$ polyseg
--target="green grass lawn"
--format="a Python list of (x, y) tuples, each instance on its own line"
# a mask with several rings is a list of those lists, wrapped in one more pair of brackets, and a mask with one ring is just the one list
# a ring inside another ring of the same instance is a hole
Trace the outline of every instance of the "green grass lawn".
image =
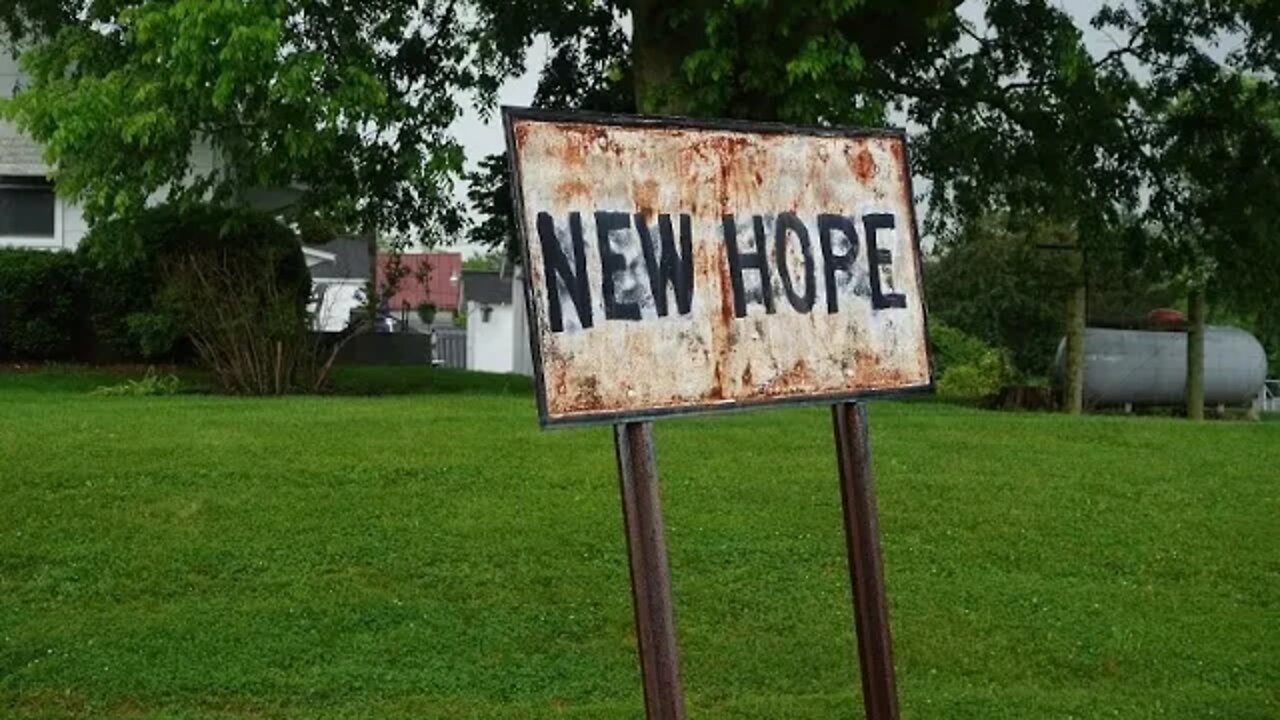
[[(527, 383), (505, 377), (477, 383), (458, 373), (402, 375), (395, 396), (249, 399), (193, 395), (152, 398), (90, 396), (112, 376), (65, 371), (0, 375), (0, 716), (8, 718), (639, 718), (642, 714), (612, 445), (606, 428), (539, 432)], [(875, 402), (870, 413), (903, 718), (1228, 718), (1280, 718), (1280, 423), (1189, 423), (1170, 419), (999, 414), (923, 402)], [(691, 719), (801, 719), (858, 718), (857, 677), (828, 412), (813, 408), (661, 422), (657, 431), (685, 683)], [(377, 376), (354, 373), (338, 383), (352, 394), (373, 390)]]

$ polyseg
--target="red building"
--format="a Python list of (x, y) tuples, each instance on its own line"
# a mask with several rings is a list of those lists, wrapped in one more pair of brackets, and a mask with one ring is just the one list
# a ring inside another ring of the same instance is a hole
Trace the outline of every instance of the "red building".
[[(387, 303), (386, 309), (398, 315), (406, 314), (411, 318), (416, 318), (418, 307), (424, 303), (434, 304), (438, 313), (444, 320), (452, 316), (459, 308), (462, 270), (462, 254), (455, 252), (435, 252), (431, 253), (406, 253), (401, 256), (401, 263), (407, 272), (401, 281), (398, 290)], [(378, 254), (378, 288), (383, 288), (388, 265), (392, 260), (388, 255)]]

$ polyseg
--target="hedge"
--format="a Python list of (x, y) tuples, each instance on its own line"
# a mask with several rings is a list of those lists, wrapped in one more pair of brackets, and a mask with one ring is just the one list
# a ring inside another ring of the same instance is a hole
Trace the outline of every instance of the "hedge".
[(166, 300), (160, 270), (166, 258), (217, 248), (246, 264), (260, 263), (267, 248), (284, 248), (293, 254), (280, 270), (290, 286), (299, 288), (298, 307), (305, 306), (311, 283), (294, 233), (274, 220), (254, 213), (208, 207), (182, 208), (161, 205), (129, 220), (112, 221), (94, 228), (74, 252), (0, 248), (0, 362), (80, 361), (93, 363), (139, 361), (185, 361), (195, 357), (179, 312)]
[(67, 252), (5, 248), (0, 250), (0, 361), (45, 360), (81, 360), (91, 343), (84, 316), (85, 302), (83, 276), (77, 256)]

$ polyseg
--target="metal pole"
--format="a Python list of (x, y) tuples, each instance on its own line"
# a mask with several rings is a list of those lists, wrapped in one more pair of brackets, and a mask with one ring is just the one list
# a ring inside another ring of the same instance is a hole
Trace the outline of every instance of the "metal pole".
[(670, 575), (666, 550), (651, 423), (639, 422), (614, 425), (615, 443), (629, 560), (636, 633), (642, 675), (647, 720), (684, 720), (685, 716), (670, 588)]
[(878, 524), (868, 438), (868, 423), (865, 405), (857, 402), (833, 404), (833, 419), (857, 640), (865, 712), (867, 720), (898, 720), (898, 708), (891, 640), (880, 550)]

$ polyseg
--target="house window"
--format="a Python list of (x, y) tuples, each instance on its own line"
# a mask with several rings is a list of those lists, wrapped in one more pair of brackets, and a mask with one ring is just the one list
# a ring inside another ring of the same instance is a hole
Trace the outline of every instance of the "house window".
[(0, 176), (0, 237), (51, 238), (55, 237), (55, 196), (52, 183), (41, 177), (15, 176)]

